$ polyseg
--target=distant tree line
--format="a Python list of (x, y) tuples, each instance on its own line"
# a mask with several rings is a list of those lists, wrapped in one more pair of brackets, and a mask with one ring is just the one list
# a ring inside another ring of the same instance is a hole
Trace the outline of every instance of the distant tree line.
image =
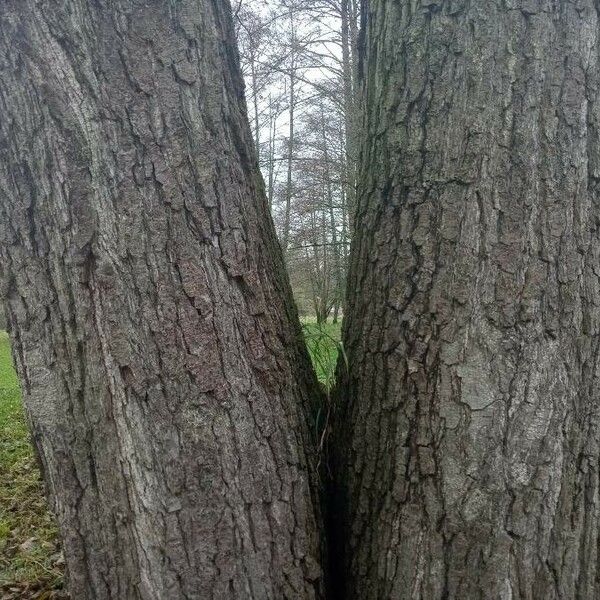
[(235, 11), (237, 33), (246, 85), (248, 107), (255, 146), (265, 181), (267, 194), (297, 302), (302, 313), (311, 313), (324, 322), (330, 315), (336, 321), (341, 313), (349, 254), (355, 198), (357, 55), (359, 9), (357, 0), (244, 0)]

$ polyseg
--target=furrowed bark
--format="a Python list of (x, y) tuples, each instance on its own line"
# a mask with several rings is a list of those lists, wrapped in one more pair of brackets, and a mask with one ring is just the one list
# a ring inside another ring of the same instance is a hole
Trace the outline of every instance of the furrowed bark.
[(228, 2), (206, 0), (152, 1), (118, 0), (6, 0), (0, 14), (0, 280), (27, 411), (64, 542), (73, 599), (163, 600), (220, 598), (321, 598), (320, 526), (310, 413), (319, 393), (304, 346), (252, 146)]
[(600, 395), (599, 366), (600, 245), (599, 46), (599, 5), (591, 1), (510, 0), (499, 2), (371, 0), (367, 4), (366, 54), (363, 58), (366, 133), (360, 163), (358, 209), (344, 335), (350, 370), (342, 369), (336, 452), (340, 517), (336, 541), (345, 547), (339, 580), (344, 599), (481, 599), (590, 600), (600, 597), (598, 560)]

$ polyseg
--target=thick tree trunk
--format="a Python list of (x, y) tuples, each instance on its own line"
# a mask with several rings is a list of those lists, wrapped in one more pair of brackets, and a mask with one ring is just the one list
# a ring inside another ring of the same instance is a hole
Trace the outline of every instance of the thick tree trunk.
[(366, 139), (362, 151), (356, 236), (351, 269), (345, 339), (349, 368), (342, 385), (342, 431), (337, 444), (343, 506), (340, 534), (346, 539), (342, 576), (348, 583), (344, 599), (480, 599), (591, 600), (600, 597), (599, 540), (600, 338), (600, 198), (599, 5), (592, 1), (520, 0), (480, 2), (370, 0), (368, 8), (365, 63)]
[(165, 600), (320, 598), (321, 594), (319, 522), (309, 420), (317, 388), (305, 349), (252, 147), (227, 2), (206, 0), (157, 1), (5, 0), (0, 13), (0, 278), (28, 414), (63, 537), (73, 599)]

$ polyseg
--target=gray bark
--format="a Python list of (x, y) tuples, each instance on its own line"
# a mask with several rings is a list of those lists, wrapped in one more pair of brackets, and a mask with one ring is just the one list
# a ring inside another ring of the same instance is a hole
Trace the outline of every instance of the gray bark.
[(318, 393), (305, 349), (252, 147), (228, 2), (205, 0), (158, 1), (112, 0), (4, 0), (0, 13), (0, 276), (15, 357), (34, 438), (63, 537), (72, 599), (167, 600), (319, 598), (322, 591), (319, 514), (309, 413)]
[(360, 163), (358, 208), (344, 337), (350, 367), (342, 382), (336, 443), (340, 508), (337, 540), (345, 549), (340, 566), (345, 600), (478, 599), (591, 600), (600, 597), (599, 539), (600, 337), (600, 197), (599, 4), (591, 0), (411, 1), (369, 0), (364, 59), (366, 131)]

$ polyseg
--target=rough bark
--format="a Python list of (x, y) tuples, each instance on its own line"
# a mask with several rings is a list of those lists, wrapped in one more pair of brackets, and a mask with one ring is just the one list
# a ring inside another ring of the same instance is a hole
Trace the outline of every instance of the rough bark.
[(345, 547), (340, 582), (347, 581), (344, 599), (481, 599), (590, 600), (600, 597), (599, 540), (600, 334), (600, 204), (599, 5), (591, 0), (415, 1), (369, 0), (364, 58), (365, 136), (360, 165), (358, 210), (344, 335), (349, 368), (342, 383), (337, 450), (341, 504), (338, 542)]
[(318, 513), (309, 414), (317, 393), (269, 213), (248, 127), (228, 2), (213, 0), (94, 0), (5, 0), (0, 13), (0, 277), (16, 361), (33, 434), (64, 541), (71, 595), (75, 599), (164, 600), (222, 598), (319, 598), (322, 590)]

